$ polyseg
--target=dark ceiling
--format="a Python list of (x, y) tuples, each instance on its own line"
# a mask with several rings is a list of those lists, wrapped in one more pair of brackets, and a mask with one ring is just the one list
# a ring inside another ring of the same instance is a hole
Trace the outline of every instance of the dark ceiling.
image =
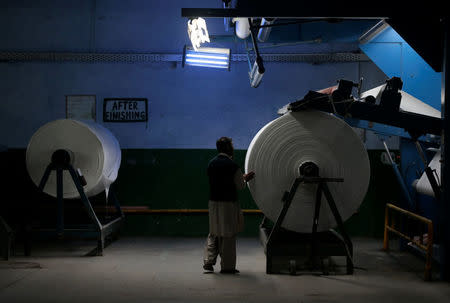
[(300, 18), (305, 20), (318, 19), (334, 22), (350, 19), (384, 19), (410, 44), (435, 71), (441, 72), (443, 63), (444, 36), (443, 23), (445, 11), (442, 5), (431, 1), (416, 3), (409, 1), (378, 1), (374, 2), (354, 1), (331, 1), (327, 0), (317, 1), (297, 1), (279, 0), (273, 1), (257, 0), (238, 0), (234, 8), (229, 10), (217, 9), (182, 9), (182, 16), (187, 17), (266, 17), (289, 18)]

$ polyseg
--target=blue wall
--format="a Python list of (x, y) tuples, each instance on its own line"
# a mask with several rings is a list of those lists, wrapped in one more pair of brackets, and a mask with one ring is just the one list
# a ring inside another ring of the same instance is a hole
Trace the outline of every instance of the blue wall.
[(313, 66), (306, 64), (285, 65), (279, 64), (267, 64), (267, 73), (259, 89), (252, 89), (248, 82), (246, 64), (233, 64), (231, 72), (213, 70), (175, 67), (170, 64), (61, 64), (16, 63), (0, 65), (2, 101), (0, 136), (4, 145), (11, 147), (25, 147), (32, 133), (44, 123), (56, 119), (65, 117), (65, 95), (76, 94), (93, 94), (97, 96), (97, 120), (101, 121), (103, 97), (145, 97), (149, 99), (149, 123), (104, 123), (118, 138), (123, 148), (214, 148), (215, 140), (218, 136), (228, 135), (234, 138), (237, 148), (245, 149), (253, 136), (264, 124), (275, 118), (277, 109), (287, 103), (303, 96), (309, 90), (333, 85), (336, 79), (343, 78), (356, 80), (358, 71), (357, 64), (338, 64)]
[(403, 90), (414, 96), (422, 101), (441, 111), (441, 74), (434, 71), (394, 29), (389, 27), (368, 43), (360, 46), (360, 47), (371, 59), (389, 78), (394, 77), (400, 77), (403, 81)]
[[(179, 63), (171, 62), (150, 63), (92, 63), (0, 62), (0, 144), (19, 149), (10, 151), (7, 160), (14, 169), (7, 170), (11, 186), (9, 201), (20, 209), (27, 209), (26, 205), (35, 206), (35, 200), (31, 190), (23, 189), (26, 182), (30, 183), (24, 164), (24, 149), (33, 133), (46, 122), (66, 117), (65, 95), (96, 95), (97, 122), (103, 124), (115, 134), (123, 150), (123, 159), (115, 190), (122, 204), (155, 208), (205, 208), (207, 199), (207, 181), (204, 170), (209, 160), (215, 153), (215, 139), (224, 135), (232, 137), (236, 148), (236, 160), (243, 166), (246, 150), (251, 140), (260, 128), (277, 116), (276, 111), (284, 105), (301, 98), (309, 91), (332, 86), (341, 78), (357, 81), (364, 76), (363, 91), (384, 83), (386, 75), (371, 62), (334, 63), (320, 64), (267, 62), (265, 75), (258, 89), (250, 88), (247, 62), (231, 62), (231, 71), (189, 67), (182, 68)], [(181, 17), (181, 7), (220, 7), (221, 1), (94, 0), (74, 1), (55, 1), (8, 0), (0, 2), (0, 51), (120, 53), (157, 53), (180, 54), (185, 44), (189, 44), (185, 19)], [(337, 24), (318, 23), (291, 27), (285, 32), (280, 28), (273, 31), (272, 40), (262, 46), (270, 46), (272, 42), (292, 42), (321, 37), (323, 43), (305, 43), (261, 50), (268, 53), (329, 53), (358, 51), (357, 37), (369, 26), (368, 22), (352, 22)], [(390, 167), (380, 164), (380, 151), (371, 151), (372, 173), (377, 175), (358, 214), (352, 217), (350, 230), (359, 235), (381, 235), (384, 205), (397, 196)], [(126, 229), (132, 235), (154, 234), (203, 235), (207, 230), (207, 216), (156, 215), (152, 216), (127, 216)], [(149, 100), (149, 123), (102, 123), (103, 98), (112, 97), (143, 97)], [(232, 53), (244, 53), (243, 42), (233, 38), (224, 30), (223, 19), (207, 19), (208, 29), (211, 35), (220, 36), (213, 45), (231, 48)], [(247, 234), (257, 235), (260, 216), (248, 216)], [(377, 137), (364, 131), (368, 149), (382, 149)], [(256, 208), (249, 192), (245, 190), (240, 199), (243, 208)], [(391, 148), (398, 149), (398, 139), (390, 140)], [(177, 184), (174, 191), (174, 180), (184, 180)]]
[[(385, 76), (372, 62), (322, 64), (314, 65), (303, 63), (267, 63), (265, 76), (259, 88), (253, 89), (249, 84), (246, 62), (232, 62), (231, 72), (201, 68), (183, 68), (174, 62), (135, 64), (111, 63), (0, 63), (0, 143), (15, 148), (25, 148), (33, 132), (46, 122), (65, 117), (65, 96), (73, 94), (92, 94), (97, 96), (97, 121), (101, 123), (103, 98), (112, 97), (144, 97), (149, 99), (149, 123), (103, 123), (118, 137), (122, 148), (214, 148), (216, 138), (223, 135), (232, 136), (238, 149), (246, 149), (252, 138), (261, 127), (276, 117), (277, 109), (287, 103), (303, 97), (308, 91), (334, 85), (339, 78), (357, 81), (361, 75), (366, 78), (365, 89), (384, 83)], [(0, 1), (0, 51), (143, 52), (166, 53), (181, 53), (183, 46), (189, 42), (186, 30), (186, 20), (181, 17), (181, 7), (220, 7), (220, 1), (112, 1), (11, 1)], [(326, 31), (329, 27), (321, 25), (317, 34), (327, 36), (327, 41), (319, 45), (302, 45), (275, 50), (294, 52), (354, 51), (357, 46), (353, 40), (346, 42), (341, 33), (334, 42)], [(222, 19), (207, 19), (210, 34), (225, 35)], [(232, 51), (242, 50), (242, 43), (222, 42), (223, 46), (231, 47)], [(365, 24), (346, 26), (347, 30), (353, 28), (361, 32)], [(369, 147), (377, 147), (376, 139), (370, 139)], [(301, 32), (307, 38), (306, 30), (315, 31), (306, 27)], [(357, 37), (354, 31), (348, 37)]]

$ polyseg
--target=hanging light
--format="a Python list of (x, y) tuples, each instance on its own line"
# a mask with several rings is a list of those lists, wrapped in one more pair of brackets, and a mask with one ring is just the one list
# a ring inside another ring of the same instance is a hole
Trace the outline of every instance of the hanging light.
[(224, 48), (200, 47), (196, 50), (192, 47), (186, 46), (183, 53), (183, 60), (182, 65), (185, 65), (218, 68), (223, 69), (229, 69), (230, 63), (230, 49)]
[(261, 81), (265, 71), (262, 58), (258, 56), (255, 61), (251, 71), (249, 72), (249, 76), (251, 87), (256, 88), (258, 87)]
[(202, 18), (198, 17), (200, 18), (190, 19), (187, 24), (188, 26), (187, 31), (193, 47), (195, 51), (196, 50), (200, 47), (201, 43), (208, 42), (210, 42), (209, 36), (206, 24), (206, 21)]

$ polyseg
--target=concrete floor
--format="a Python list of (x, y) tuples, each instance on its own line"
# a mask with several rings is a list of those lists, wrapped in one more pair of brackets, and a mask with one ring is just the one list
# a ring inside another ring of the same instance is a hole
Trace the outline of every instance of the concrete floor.
[(328, 276), (304, 274), (298, 276), (265, 274), (265, 256), (258, 240), (251, 238), (238, 238), (238, 267), (241, 271), (240, 275), (202, 274), (202, 251), (204, 239), (194, 238), (123, 238), (108, 247), (103, 257), (80, 257), (92, 248), (79, 243), (61, 244), (34, 250), (34, 257), (14, 257), (10, 262), (0, 261), (0, 302), (128, 302), (284, 302), (385, 302), (450, 302), (450, 284), (446, 282), (424, 282), (422, 279), (424, 263), (418, 258), (406, 253), (393, 253), (388, 255), (380, 250), (381, 244), (380, 240), (366, 239), (354, 239), (356, 265), (363, 269), (356, 269), (355, 274), (351, 276), (334, 273)]

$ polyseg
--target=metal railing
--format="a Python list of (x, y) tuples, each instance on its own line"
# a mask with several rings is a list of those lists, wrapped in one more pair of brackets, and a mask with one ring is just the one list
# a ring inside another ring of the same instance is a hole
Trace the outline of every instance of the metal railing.
[[(392, 233), (400, 237), (409, 241), (413, 245), (424, 252), (426, 261), (425, 267), (424, 278), (427, 282), (431, 280), (431, 276), (433, 240), (433, 224), (431, 220), (396, 206), (388, 203), (385, 210), (384, 238), (383, 245), (383, 250), (388, 251), (389, 249), (389, 234)], [(417, 221), (421, 224), (421, 228), (425, 226), (427, 230), (425, 234), (419, 227), (420, 232), (418, 236), (411, 235), (411, 233), (417, 233), (417, 229), (411, 229), (409, 224), (403, 224), (402, 216), (410, 220), (417, 222)], [(393, 215), (395, 212), (397, 215)]]

